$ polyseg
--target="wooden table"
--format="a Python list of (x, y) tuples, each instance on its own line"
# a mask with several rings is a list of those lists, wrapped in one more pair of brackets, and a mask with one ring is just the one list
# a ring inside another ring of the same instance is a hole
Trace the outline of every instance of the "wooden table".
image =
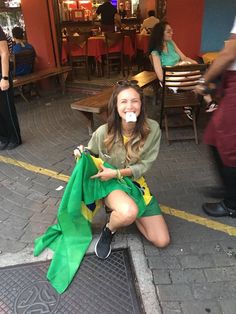
[[(92, 36), (94, 37), (89, 37), (88, 42), (88, 55), (93, 57), (97, 60), (95, 61), (101, 62), (102, 60), (102, 55), (106, 55), (105, 37), (103, 36)], [(84, 49), (77, 46), (70, 46), (69, 42), (65, 40), (64, 39), (62, 46), (62, 61), (63, 63), (67, 62), (70, 52), (73, 56), (77, 56), (84, 55)], [(131, 59), (135, 54), (135, 50), (132, 44), (131, 40), (129, 36), (125, 36), (124, 39), (124, 55), (128, 55)], [(110, 48), (111, 52), (115, 52), (120, 51), (121, 46), (118, 44)]]
[[(78, 101), (71, 104), (71, 108), (79, 111), (86, 117), (88, 130), (89, 134), (91, 135), (93, 131), (94, 122), (93, 121), (93, 113), (99, 114), (103, 121), (106, 121), (107, 117), (107, 106), (113, 90), (113, 87), (109, 87), (97, 94)], [(144, 71), (132, 77), (131, 80), (137, 80), (138, 84), (140, 88), (144, 88), (152, 84), (157, 82), (157, 77), (155, 72), (151, 71)], [(156, 90), (157, 92), (157, 87)]]

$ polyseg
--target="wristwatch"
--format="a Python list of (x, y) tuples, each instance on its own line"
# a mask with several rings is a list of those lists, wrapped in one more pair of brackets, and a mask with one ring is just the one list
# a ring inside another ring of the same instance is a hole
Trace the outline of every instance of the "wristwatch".
[(2, 79), (5, 80), (9, 80), (9, 77), (7, 76), (3, 76)]

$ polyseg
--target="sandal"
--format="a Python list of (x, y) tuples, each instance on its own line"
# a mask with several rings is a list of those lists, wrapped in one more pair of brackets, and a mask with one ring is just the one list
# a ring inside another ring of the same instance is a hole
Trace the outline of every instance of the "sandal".
[(211, 112), (215, 111), (218, 107), (217, 103), (215, 101), (211, 101), (207, 106), (206, 108), (206, 112)]

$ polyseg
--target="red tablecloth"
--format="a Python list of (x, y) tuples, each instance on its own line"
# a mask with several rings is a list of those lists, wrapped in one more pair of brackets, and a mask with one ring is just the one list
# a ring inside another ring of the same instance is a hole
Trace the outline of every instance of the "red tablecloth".
[[(106, 54), (105, 44), (105, 40), (104, 36), (98, 36), (94, 37), (90, 37), (88, 40), (88, 56), (90, 56), (95, 57), (97, 61), (101, 62), (101, 59), (102, 55)], [(67, 61), (69, 53), (70, 52), (72, 56), (78, 56), (86, 54), (84, 48), (81, 48), (77, 46), (72, 46), (71, 48), (69, 44), (67, 41), (63, 41), (62, 48), (62, 63), (64, 63)], [(130, 37), (126, 36), (124, 38), (124, 54), (129, 56), (130, 58), (134, 56), (135, 52), (135, 50), (132, 45), (132, 43)], [(122, 45), (118, 44), (110, 48), (110, 52), (116, 52), (120, 51)]]
[(136, 34), (136, 49), (141, 50), (146, 54), (148, 52), (148, 48), (150, 35), (148, 34)]

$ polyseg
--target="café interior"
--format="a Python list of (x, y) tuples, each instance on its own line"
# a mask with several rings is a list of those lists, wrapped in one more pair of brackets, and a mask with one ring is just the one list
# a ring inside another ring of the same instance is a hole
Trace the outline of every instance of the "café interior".
[[(91, 80), (91, 71), (98, 77), (102, 77), (107, 70), (103, 68), (106, 52), (106, 41), (113, 40), (106, 38), (106, 34), (101, 31), (101, 23), (100, 16), (93, 18), (98, 6), (102, 4), (104, 0), (35, 0), (33, 7), (31, 1), (25, 0), (0, 0), (0, 18), (2, 27), (10, 36), (12, 27), (16, 25), (21, 26), (25, 29), (27, 41), (33, 45), (36, 51), (37, 57), (36, 69), (43, 69), (60, 65), (73, 64), (74, 57), (81, 57), (85, 54), (85, 71), (89, 74), (85, 77)], [(111, 0), (112, 5), (119, 10), (121, 4), (126, 12), (126, 16), (121, 18), (121, 27), (116, 28), (117, 33), (123, 33), (122, 44), (116, 46), (114, 52), (120, 52), (123, 56), (123, 61), (128, 73), (136, 66), (137, 72), (148, 66), (148, 44), (150, 36), (149, 32), (140, 32), (140, 27), (143, 21), (148, 15), (148, 10), (154, 10), (156, 17), (160, 20), (168, 20), (174, 30), (174, 39), (185, 54), (192, 58), (197, 59), (207, 52), (216, 52), (220, 49), (232, 22), (230, 18), (235, 1), (229, 1), (227, 5), (218, 0), (213, 2), (208, 0), (199, 0), (196, 5), (196, 0), (182, 0), (181, 2), (173, 0)], [(218, 22), (220, 15), (221, 33), (216, 35), (215, 28), (209, 24), (208, 14)], [(84, 74), (82, 70), (76, 72), (79, 76)], [(206, 62), (212, 62), (211, 58)]]

